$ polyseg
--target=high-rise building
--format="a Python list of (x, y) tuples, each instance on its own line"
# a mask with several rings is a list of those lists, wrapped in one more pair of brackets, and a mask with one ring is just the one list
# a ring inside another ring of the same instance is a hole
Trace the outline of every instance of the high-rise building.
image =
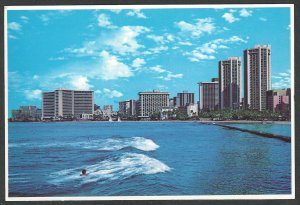
[(119, 102), (119, 113), (127, 116), (132, 116), (136, 115), (136, 101), (134, 100), (125, 100), (127, 101), (123, 101)]
[(43, 97), (42, 108), (42, 119), (50, 118), (54, 118), (63, 117), (63, 118), (70, 117), (80, 118), (81, 114), (93, 114), (94, 110), (94, 102), (93, 95), (94, 97), (93, 91), (83, 91), (73, 90), (59, 89), (52, 92), (43, 92), (42, 99)]
[(164, 107), (168, 107), (169, 105), (169, 93), (167, 92), (163, 92), (156, 90), (152, 91), (154, 92), (139, 92), (139, 98), (138, 117), (141, 118), (147, 118), (151, 116), (151, 114), (158, 113)]
[(190, 104), (194, 104), (194, 93), (189, 93), (188, 91), (184, 91), (181, 93), (177, 93), (176, 102), (177, 103), (175, 103), (177, 107), (181, 107), (186, 106)]
[(51, 118), (55, 117), (55, 92), (43, 92), (42, 97), (42, 117), (43, 119), (47, 118)]
[(289, 87), (288, 89), (276, 90), (271, 90), (267, 91), (266, 96), (267, 100), (266, 109), (267, 109), (274, 112), (283, 112), (290, 111), (290, 103), (291, 91)]
[(266, 92), (271, 89), (271, 45), (258, 45), (254, 47), (256, 48), (248, 49), (244, 50), (244, 98), (245, 108), (262, 111), (266, 109)]
[(231, 57), (226, 60), (219, 61), (219, 107), (221, 110), (226, 109), (235, 109), (239, 108), (241, 99), (240, 91), (241, 77), (241, 58), (237, 57)]
[(129, 100), (130, 102), (130, 108), (129, 115), (132, 116), (136, 116), (137, 102), (136, 100)]
[(130, 108), (130, 104), (129, 100), (125, 100), (127, 101), (123, 101), (119, 102), (119, 114), (128, 115), (129, 113)]
[(202, 82), (198, 83), (199, 87), (199, 109), (204, 111), (213, 110), (218, 110), (219, 104), (219, 83), (217, 78), (213, 78), (212, 81), (213, 82)]

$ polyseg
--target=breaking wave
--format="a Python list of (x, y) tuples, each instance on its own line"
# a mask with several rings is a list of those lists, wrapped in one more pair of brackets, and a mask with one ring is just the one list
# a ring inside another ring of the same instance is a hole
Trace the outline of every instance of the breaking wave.
[[(133, 137), (131, 138), (111, 138), (107, 139), (102, 143), (100, 143), (98, 150), (109, 151), (114, 151), (122, 149), (129, 147), (131, 147), (144, 151), (153, 151), (160, 147), (150, 139), (145, 138), (141, 137)], [(88, 148), (91, 146), (89, 145), (88, 145), (84, 148)], [(93, 143), (92, 147), (94, 146), (98, 146)]]
[(89, 139), (89, 137), (86, 141), (76, 142), (68, 142), (70, 143), (64, 142), (47, 144), (39, 147), (53, 147), (57, 148), (62, 147), (66, 148), (66, 145), (72, 147), (80, 147), (80, 148), (96, 150), (103, 151), (115, 151), (120, 150), (126, 148), (134, 148), (138, 149), (142, 151), (153, 151), (159, 148), (159, 145), (158, 145), (150, 139), (149, 139), (142, 137), (131, 137), (127, 138), (123, 137), (111, 137), (113, 138), (99, 139)]
[(113, 157), (109, 159), (104, 160), (96, 164), (85, 167), (84, 168), (88, 171), (88, 176), (82, 177), (80, 175), (81, 170), (84, 167), (79, 167), (74, 169), (67, 169), (53, 173), (49, 176), (52, 178), (48, 182), (55, 184), (60, 184), (77, 181), (81, 184), (110, 180), (121, 180), (135, 176), (140, 175), (145, 175), (161, 173), (165, 172), (170, 171), (170, 168), (162, 162), (156, 159), (147, 156), (142, 154), (132, 153), (125, 153), (118, 157)]

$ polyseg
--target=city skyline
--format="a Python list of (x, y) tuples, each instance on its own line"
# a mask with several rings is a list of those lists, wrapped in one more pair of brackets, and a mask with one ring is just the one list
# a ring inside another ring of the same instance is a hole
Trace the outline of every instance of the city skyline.
[[(170, 97), (184, 90), (194, 93), (198, 93), (197, 82), (209, 82), (211, 78), (218, 77), (218, 61), (225, 59), (232, 56), (242, 57), (244, 49), (252, 48), (257, 44), (270, 44), (272, 48), (272, 89), (278, 89), (290, 87), (290, 15), (289, 8), (242, 8), (210, 9), (199, 8), (195, 9), (166, 10), (152, 9), (133, 10), (129, 9), (117, 10), (81, 10), (41, 11), (8, 11), (8, 40), (9, 56), (8, 60), (9, 94), (9, 111), (21, 105), (41, 105), (41, 92), (53, 90), (62, 87), (69, 89), (90, 89), (95, 91), (95, 103), (100, 105), (111, 104), (118, 108), (118, 101), (138, 98), (138, 92), (156, 89), (170, 92)], [(75, 20), (79, 22), (68, 32), (63, 28)], [(164, 15), (169, 15), (163, 22), (159, 21)], [(241, 69), (243, 74), (244, 67), (242, 63)], [(120, 35), (128, 37), (120, 39)], [(259, 36), (255, 30), (259, 29)], [(195, 101), (199, 100), (196, 94)], [(251, 25), (252, 29), (247, 28)]]

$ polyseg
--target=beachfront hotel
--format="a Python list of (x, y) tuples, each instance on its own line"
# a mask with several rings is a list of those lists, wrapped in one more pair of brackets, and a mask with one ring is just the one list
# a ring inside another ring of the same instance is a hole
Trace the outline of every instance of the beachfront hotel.
[(223, 60), (219, 61), (219, 106), (220, 110), (227, 109), (235, 109), (239, 108), (240, 103), (241, 99), (240, 89), (241, 81), (241, 58), (239, 57), (229, 57), (227, 60)]
[(93, 114), (94, 110), (94, 91), (85, 91), (73, 90), (59, 89), (52, 92), (43, 92), (42, 97), (42, 119), (56, 118), (63, 117), (63, 118), (70, 117), (80, 118), (82, 114)]
[(244, 50), (244, 98), (245, 108), (262, 111), (266, 109), (266, 103), (267, 105), (266, 96), (266, 92), (271, 89), (271, 45), (258, 45), (253, 48)]
[(214, 110), (218, 110), (219, 104), (219, 85), (218, 78), (213, 78), (211, 82), (202, 82), (198, 83), (199, 87), (199, 109), (205, 111)]
[(167, 92), (162, 92), (158, 90), (153, 90), (153, 92), (138, 92), (139, 96), (137, 113), (139, 118), (149, 118), (151, 115), (152, 114), (160, 112), (160, 110), (164, 107), (168, 107), (169, 105), (169, 93)]

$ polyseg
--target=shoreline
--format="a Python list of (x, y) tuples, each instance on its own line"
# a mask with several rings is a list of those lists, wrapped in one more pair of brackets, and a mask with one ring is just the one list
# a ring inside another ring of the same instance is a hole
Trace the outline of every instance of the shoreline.
[(244, 120), (233, 120), (223, 121), (203, 120), (162, 120), (158, 121), (112, 121), (113, 122), (105, 121), (46, 121), (40, 121), (34, 122), (36, 121), (30, 122), (22, 122), (18, 121), (14, 122), (8, 122), (11, 123), (125, 123), (123, 122), (130, 123), (145, 123), (143, 122), (150, 123), (166, 123), (164, 122), (173, 123), (179, 122), (182, 123), (191, 123), (210, 124), (214, 123), (225, 124), (285, 124), (290, 125), (291, 123), (291, 121), (264, 121)]

